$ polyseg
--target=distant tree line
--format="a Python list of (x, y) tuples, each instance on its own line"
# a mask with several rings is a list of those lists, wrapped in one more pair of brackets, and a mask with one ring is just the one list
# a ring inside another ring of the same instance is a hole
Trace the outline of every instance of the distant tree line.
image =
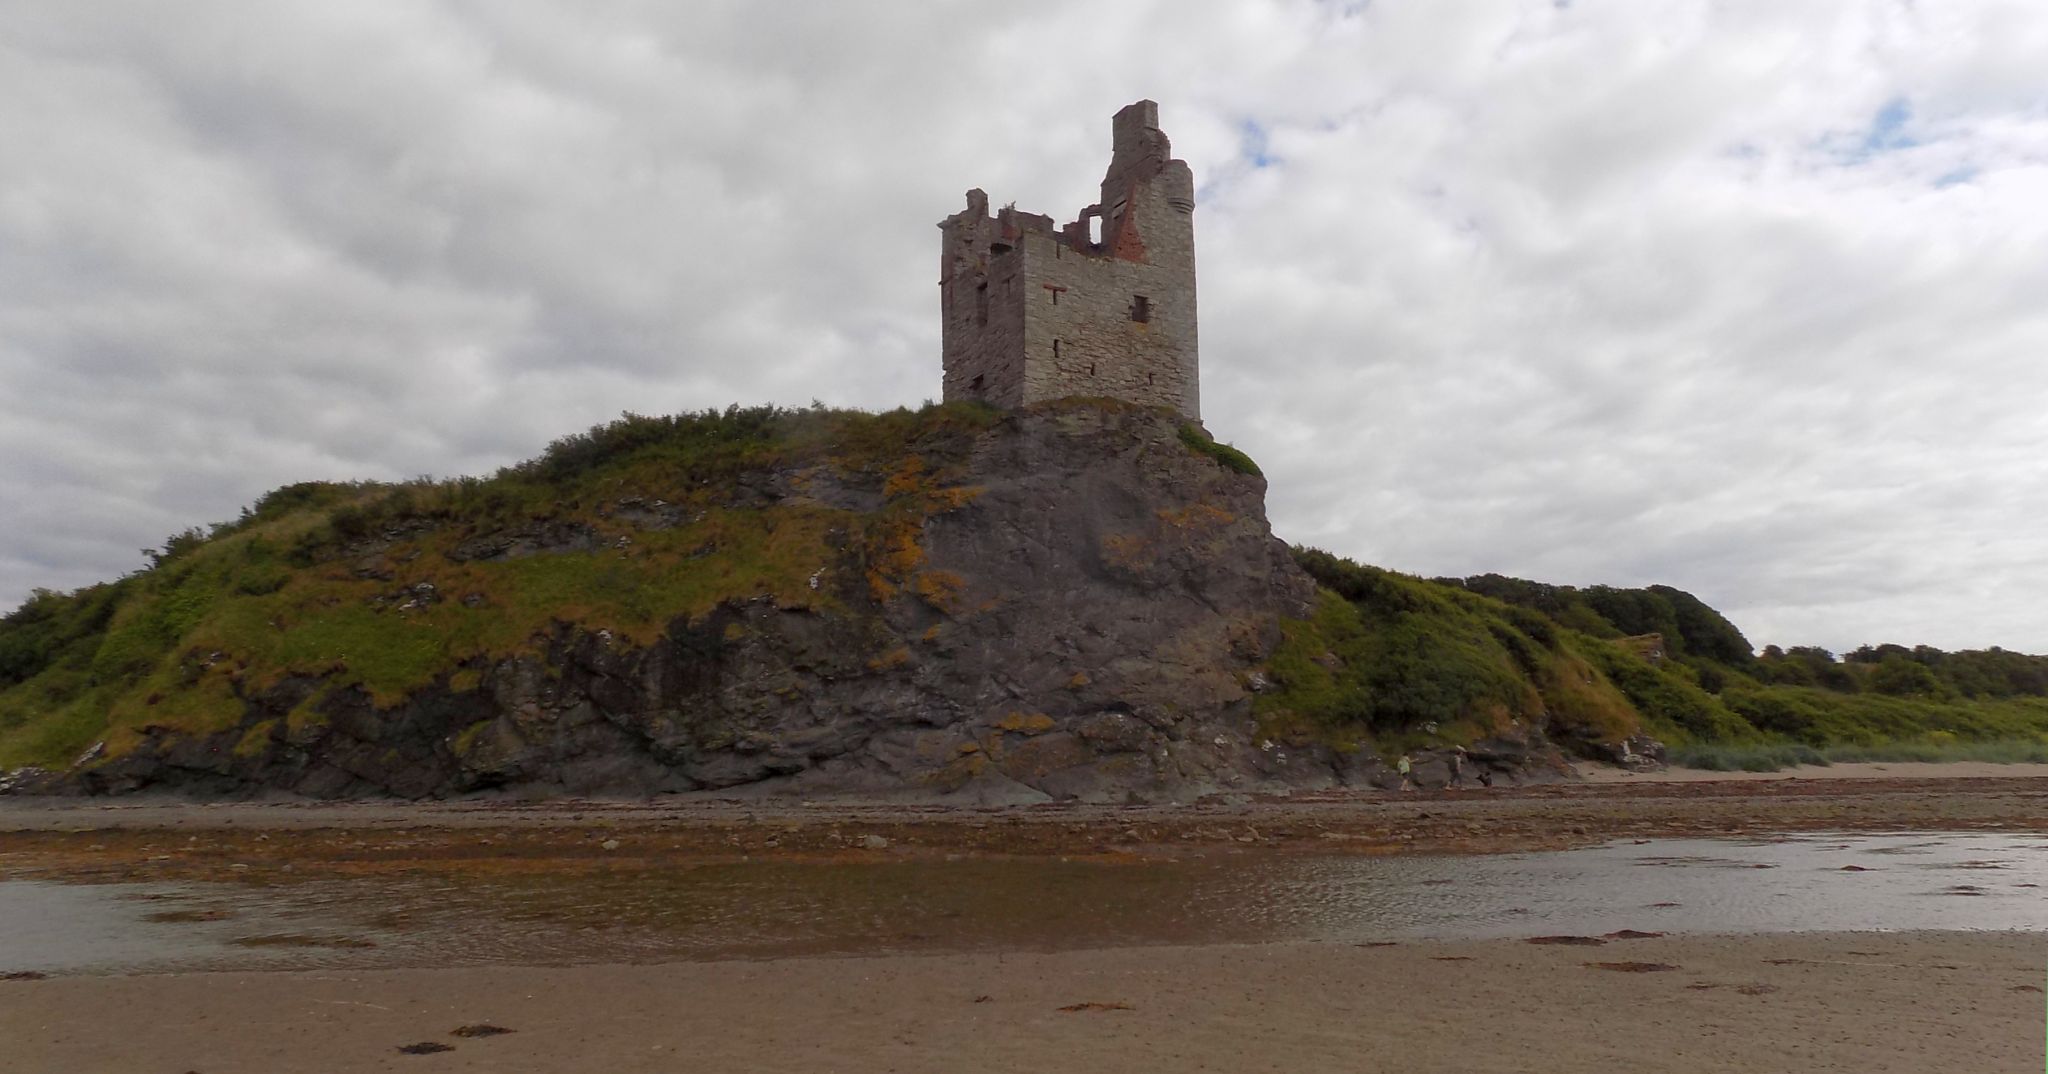
[(1764, 648), (1751, 673), (1765, 683), (1817, 687), (1843, 693), (1871, 692), (1890, 696), (1953, 699), (2048, 697), (2048, 656), (2027, 655), (1998, 648), (1947, 652), (1932, 646), (1865, 645), (1838, 658), (1832, 652), (1820, 647), (1796, 646), (1785, 650), (1775, 645)]

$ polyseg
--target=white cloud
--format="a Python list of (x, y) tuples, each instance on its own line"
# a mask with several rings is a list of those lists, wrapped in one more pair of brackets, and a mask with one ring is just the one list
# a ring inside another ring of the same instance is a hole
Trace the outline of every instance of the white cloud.
[(1730, 613), (1758, 642), (1996, 644), (2048, 652), (2048, 619), (2027, 597), (2048, 585), (2036, 520), (2048, 516), (2048, 306), (2048, 18), (2026, 3), (1481, 2), (813, 5), (392, 2), (339, 5), (45, 5), (13, 18), (0, 56), (0, 431), (0, 599), (109, 577), (139, 563), (135, 550), (292, 480), (486, 471), (613, 414), (763, 401), (888, 406), (937, 394), (934, 226), (969, 186), (1063, 218), (1094, 197), (1114, 108), (1149, 95), (1197, 176), (1207, 422), (1261, 459), (1282, 535), (1418, 574), (1505, 572), (1566, 583), (1678, 584)]

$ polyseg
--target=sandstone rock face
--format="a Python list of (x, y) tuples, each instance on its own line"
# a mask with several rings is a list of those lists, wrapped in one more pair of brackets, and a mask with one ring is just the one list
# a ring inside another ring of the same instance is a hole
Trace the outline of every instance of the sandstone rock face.
[[(1231, 471), (1181, 442), (1179, 419), (1158, 409), (1070, 404), (1017, 412), (945, 458), (952, 506), (911, 521), (899, 563), (880, 569), (853, 548), (812, 582), (821, 599), (803, 607), (769, 597), (735, 598), (698, 617), (677, 616), (658, 640), (640, 646), (565, 622), (529, 652), (470, 668), (386, 706), (355, 687), (321, 694), (315, 720), (281, 718), (316, 695), (318, 680), (289, 680), (253, 698), (239, 727), (209, 735), (148, 731), (140, 748), (37, 781), (43, 788), (97, 793), (159, 788), (230, 794), (271, 788), (319, 796), (436, 796), (501, 789), (584, 794), (713, 793), (723, 796), (778, 794), (987, 802), (1177, 800), (1215, 791), (1370, 782), (1376, 766), (1320, 750), (1258, 741), (1250, 691), (1286, 617), (1306, 615), (1316, 590), (1266, 524), (1263, 479)], [(536, 530), (466, 537), (459, 550), (466, 557), (589, 555), (599, 540), (589, 532)], [(871, 491), (764, 471), (736, 483), (750, 503), (848, 501), (867, 511), (881, 502)], [(646, 527), (676, 524), (644, 510)]]

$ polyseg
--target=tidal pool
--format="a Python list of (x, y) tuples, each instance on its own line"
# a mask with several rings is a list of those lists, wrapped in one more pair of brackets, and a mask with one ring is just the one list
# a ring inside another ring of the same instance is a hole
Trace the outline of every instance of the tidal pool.
[(69, 884), (40, 880), (0, 881), (0, 972), (95, 973), (214, 969), (630, 961), (964, 950), (1043, 950), (1135, 945), (1506, 937), (1617, 931), (1740, 933), (1837, 930), (2048, 930), (2048, 838), (2027, 835), (1924, 833), (1870, 836), (1805, 835), (1764, 840), (1650, 840), (1569, 851), (1475, 856), (1360, 857), (1253, 854), (1129, 863), (1041, 860), (726, 864), (511, 876), (419, 874), (282, 883)]

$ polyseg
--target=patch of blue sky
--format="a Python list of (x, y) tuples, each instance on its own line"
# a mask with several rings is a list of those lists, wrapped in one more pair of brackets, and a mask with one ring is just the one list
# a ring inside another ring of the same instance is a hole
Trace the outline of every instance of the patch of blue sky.
[(1197, 184), (1196, 201), (1203, 204), (1237, 186), (1246, 176), (1286, 163), (1271, 150), (1268, 127), (1248, 117), (1238, 124), (1238, 143), (1235, 156), (1225, 164), (1211, 171)]
[(1282, 163), (1271, 151), (1268, 130), (1255, 120), (1247, 119), (1240, 124), (1238, 154), (1255, 169), (1261, 169)]
[(1935, 188), (1942, 188), (1969, 183), (1978, 177), (1981, 173), (1981, 169), (1974, 165), (1965, 165), (1949, 172), (1937, 178), (1934, 183)]
[(1905, 131), (1912, 117), (1911, 104), (1903, 98), (1894, 98), (1883, 105), (1874, 116), (1859, 145), (1857, 155), (1867, 157), (1879, 153), (1914, 147), (1920, 143)]

